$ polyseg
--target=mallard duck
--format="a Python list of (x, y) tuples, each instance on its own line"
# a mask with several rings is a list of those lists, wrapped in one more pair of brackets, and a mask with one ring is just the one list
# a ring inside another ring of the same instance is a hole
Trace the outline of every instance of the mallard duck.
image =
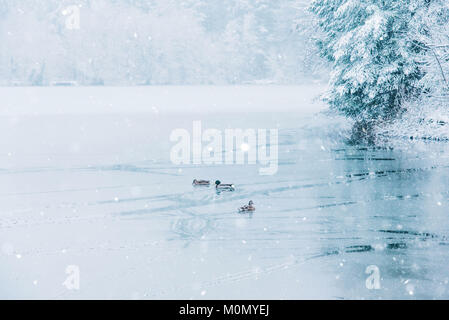
[(255, 207), (253, 206), (254, 204), (252, 200), (250, 200), (248, 204), (249, 205), (245, 205), (240, 208), (239, 207), (239, 212), (251, 212), (255, 211)]
[(235, 186), (232, 184), (222, 184), (218, 179), (215, 183), (217, 191), (235, 191)]
[(192, 183), (192, 185), (197, 186), (208, 186), (210, 185), (210, 181), (206, 180), (200, 180), (194, 179)]

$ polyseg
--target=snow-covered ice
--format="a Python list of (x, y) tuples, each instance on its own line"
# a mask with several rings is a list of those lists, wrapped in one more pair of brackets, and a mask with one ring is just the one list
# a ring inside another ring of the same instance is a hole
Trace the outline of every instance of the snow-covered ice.
[[(0, 282), (0, 298), (48, 298), (52, 299), (105, 298), (143, 299), (274, 299), (323, 298), (327, 299), (448, 298), (449, 224), (448, 216), (449, 149), (446, 143), (411, 144), (406, 148), (377, 148), (346, 145), (346, 121), (317, 113), (323, 106), (313, 100), (321, 90), (320, 86), (261, 87), (11, 88), (0, 88)], [(193, 120), (200, 120), (208, 128), (279, 128), (279, 170), (274, 176), (262, 176), (255, 165), (173, 165), (170, 161), (170, 132), (177, 128), (191, 129)], [(219, 180), (236, 184), (236, 192), (216, 194), (213, 188), (192, 188), (193, 178)], [(66, 287), (68, 266), (77, 266), (79, 273), (79, 289)], [(249, 201), (254, 200), (256, 211), (253, 215), (240, 215), (236, 210)], [(380, 287), (376, 290), (366, 284), (372, 270), (378, 270)]]

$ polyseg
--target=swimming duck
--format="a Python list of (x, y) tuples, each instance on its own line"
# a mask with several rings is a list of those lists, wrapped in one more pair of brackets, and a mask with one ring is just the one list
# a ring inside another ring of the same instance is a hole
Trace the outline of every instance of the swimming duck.
[(197, 186), (208, 186), (210, 185), (210, 181), (206, 180), (200, 180), (194, 179), (192, 183), (192, 185)]
[(222, 184), (218, 179), (215, 183), (217, 191), (235, 191), (235, 186), (232, 184)]
[(240, 208), (239, 207), (239, 212), (251, 212), (255, 211), (255, 207), (253, 206), (254, 204), (252, 200), (250, 200), (248, 204), (249, 205), (245, 205)]

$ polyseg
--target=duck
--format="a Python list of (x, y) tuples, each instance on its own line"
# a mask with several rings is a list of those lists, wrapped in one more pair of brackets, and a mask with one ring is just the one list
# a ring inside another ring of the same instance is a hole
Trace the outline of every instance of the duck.
[(239, 208), (239, 212), (254, 212), (255, 210), (254, 204), (252, 200), (250, 200), (248, 204), (249, 205), (245, 205)]
[(194, 179), (192, 183), (192, 185), (197, 186), (208, 186), (210, 185), (210, 181), (208, 180), (200, 180)]
[(235, 191), (235, 187), (234, 184), (222, 184), (221, 181), (217, 180), (215, 183), (217, 192), (218, 191)]

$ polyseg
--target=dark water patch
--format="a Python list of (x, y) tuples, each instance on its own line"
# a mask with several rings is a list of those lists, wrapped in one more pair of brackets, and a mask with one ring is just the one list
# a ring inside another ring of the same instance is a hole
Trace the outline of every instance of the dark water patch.
[(369, 157), (359, 157), (355, 156), (353, 157), (347, 156), (349, 157), (337, 158), (334, 160), (341, 161), (346, 161), (344, 160), (351, 161), (355, 161), (353, 160), (360, 161), (396, 161), (396, 159), (394, 158), (387, 158)]
[(403, 196), (405, 195), (399, 195), (393, 196), (391, 197), (397, 200), (401, 200), (413, 198), (415, 199), (420, 197), (420, 195), (418, 194), (412, 194), (414, 195), (409, 195)]
[(417, 168), (398, 169), (394, 170), (379, 170), (370, 172), (366, 172), (352, 173), (346, 175), (347, 178), (357, 177), (370, 176), (386, 176), (389, 174), (402, 174), (407, 173), (407, 174), (420, 172), (424, 172), (433, 170), (441, 168), (448, 168), (449, 166), (429, 166), (431, 167)]
[(399, 242), (401, 243), (393, 243), (387, 244), (387, 247), (385, 248), (394, 250), (397, 249), (405, 249), (407, 248), (407, 244), (403, 242)]
[(314, 258), (319, 258), (331, 256), (336, 255), (340, 255), (342, 252), (338, 249), (330, 249), (321, 254), (314, 256)]
[(394, 234), (406, 235), (410, 235), (418, 237), (433, 238), (438, 238), (438, 235), (426, 232), (419, 232), (403, 230), (378, 230), (378, 232)]
[(367, 159), (363, 157), (345, 157), (343, 158), (336, 158), (335, 160), (339, 161), (343, 161), (348, 160), (348, 161), (352, 160), (363, 161)]
[(350, 178), (355, 177), (359, 177), (368, 176), (371, 174), (368, 172), (366, 173), (357, 173), (346, 175), (346, 177)]
[(370, 245), (354, 245), (352, 246), (348, 246), (345, 251), (346, 253), (350, 253), (367, 252), (374, 251), (374, 248)]
[(337, 203), (327, 204), (323, 205), (319, 205), (315, 207), (310, 208), (312, 209), (317, 208), (328, 208), (342, 206), (354, 205), (358, 203), (354, 201), (347, 201), (349, 202)]
[(331, 149), (332, 152), (344, 152), (348, 153), (356, 151), (361, 152), (367, 152), (386, 151), (392, 151), (393, 149), (392, 147), (380, 146), (360, 146), (358, 147), (341, 148), (335, 149)]

